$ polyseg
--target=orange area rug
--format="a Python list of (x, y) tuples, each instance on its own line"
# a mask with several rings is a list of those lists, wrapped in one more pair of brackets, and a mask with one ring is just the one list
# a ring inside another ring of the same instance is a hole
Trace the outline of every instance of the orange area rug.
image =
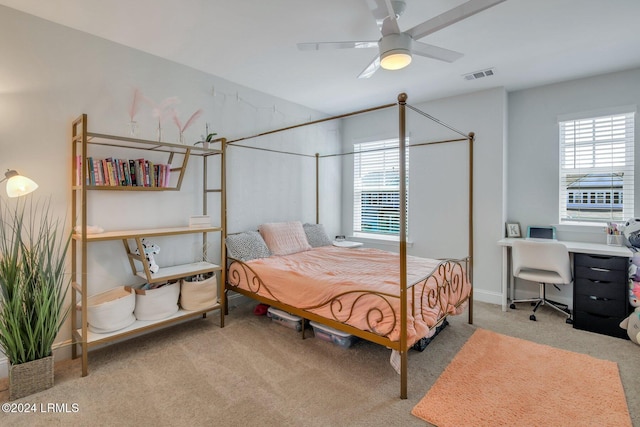
[(439, 427), (457, 426), (632, 426), (621, 381), (616, 363), (499, 334), (479, 328), (464, 345), (430, 390), (412, 410), (412, 414)]

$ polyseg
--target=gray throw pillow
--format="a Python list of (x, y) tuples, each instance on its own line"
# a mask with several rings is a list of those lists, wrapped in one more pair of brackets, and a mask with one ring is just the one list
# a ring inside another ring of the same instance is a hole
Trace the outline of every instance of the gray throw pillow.
[(242, 261), (247, 261), (259, 258), (265, 258), (271, 256), (271, 253), (268, 248), (261, 235), (256, 231), (249, 231), (232, 235), (228, 235), (225, 241), (229, 256)]
[(317, 224), (305, 223), (303, 226), (308, 241), (311, 246), (315, 248), (315, 247), (328, 246), (332, 244), (331, 240), (328, 237), (322, 224)]

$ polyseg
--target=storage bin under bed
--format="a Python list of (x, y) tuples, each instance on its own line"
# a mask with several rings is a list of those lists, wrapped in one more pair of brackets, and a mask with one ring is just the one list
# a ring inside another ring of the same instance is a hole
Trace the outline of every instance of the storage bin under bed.
[(299, 317), (288, 313), (281, 310), (276, 309), (270, 306), (267, 311), (267, 315), (272, 319), (272, 321), (289, 328), (294, 329), (297, 331), (302, 331), (302, 319)]
[(335, 329), (325, 325), (323, 325), (313, 321), (309, 322), (313, 329), (315, 337), (325, 341), (331, 342), (338, 345), (343, 348), (348, 348), (354, 343), (358, 340), (358, 337)]

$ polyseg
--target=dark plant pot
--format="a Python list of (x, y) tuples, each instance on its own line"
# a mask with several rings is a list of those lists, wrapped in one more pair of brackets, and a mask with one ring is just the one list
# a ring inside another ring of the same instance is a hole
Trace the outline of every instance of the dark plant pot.
[(47, 389), (52, 387), (54, 383), (54, 357), (52, 355), (44, 358), (16, 365), (10, 365), (9, 378), (9, 400), (15, 400)]

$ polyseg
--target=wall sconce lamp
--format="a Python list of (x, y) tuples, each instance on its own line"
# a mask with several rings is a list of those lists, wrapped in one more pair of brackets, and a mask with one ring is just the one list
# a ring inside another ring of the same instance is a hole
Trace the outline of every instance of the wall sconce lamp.
[(0, 181), (0, 183), (7, 181), (6, 188), (7, 195), (12, 198), (22, 196), (30, 193), (36, 190), (39, 186), (34, 181), (24, 176), (20, 175), (14, 170), (7, 170), (5, 173), (5, 178)]

